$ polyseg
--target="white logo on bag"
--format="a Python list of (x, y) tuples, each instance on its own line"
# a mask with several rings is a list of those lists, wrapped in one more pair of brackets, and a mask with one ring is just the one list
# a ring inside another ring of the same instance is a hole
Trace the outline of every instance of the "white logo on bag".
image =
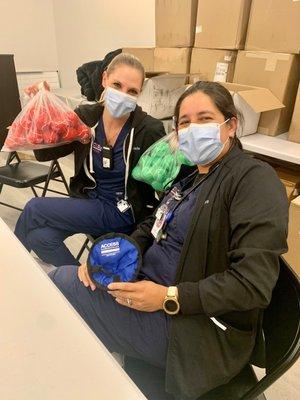
[(111, 242), (109, 243), (105, 243), (101, 245), (101, 254), (107, 254), (116, 253), (120, 251), (119, 242)]

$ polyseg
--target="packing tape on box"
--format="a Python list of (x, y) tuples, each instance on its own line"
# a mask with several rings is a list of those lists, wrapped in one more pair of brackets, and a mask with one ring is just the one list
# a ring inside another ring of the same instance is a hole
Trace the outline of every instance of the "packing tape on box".
[(202, 25), (197, 25), (195, 29), (196, 35), (198, 33), (202, 33)]
[(231, 62), (233, 58), (233, 55), (225, 55), (224, 57), (224, 61), (229, 62)]
[(278, 60), (279, 61), (288, 61), (291, 55), (290, 54), (282, 53), (261, 52), (256, 52), (246, 51), (246, 57), (266, 59), (265, 67), (265, 71), (267, 71), (274, 72), (276, 68)]

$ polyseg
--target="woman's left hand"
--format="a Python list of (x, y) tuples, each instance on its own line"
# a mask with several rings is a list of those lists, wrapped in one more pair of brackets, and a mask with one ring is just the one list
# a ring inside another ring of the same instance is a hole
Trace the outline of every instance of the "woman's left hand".
[(148, 312), (152, 312), (157, 311), (162, 309), (163, 302), (167, 294), (167, 287), (157, 284), (151, 281), (143, 280), (144, 281), (132, 282), (120, 282), (112, 283), (108, 285), (108, 293), (112, 295), (116, 300), (119, 304), (141, 311)]

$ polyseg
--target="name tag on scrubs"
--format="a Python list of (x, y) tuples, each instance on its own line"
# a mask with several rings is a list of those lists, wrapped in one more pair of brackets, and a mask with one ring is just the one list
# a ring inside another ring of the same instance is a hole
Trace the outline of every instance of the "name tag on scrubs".
[(111, 147), (109, 146), (104, 145), (102, 149), (102, 158), (103, 168), (108, 169), (113, 169), (113, 151)]
[(163, 234), (163, 230), (165, 223), (167, 219), (168, 212), (169, 210), (167, 205), (164, 204), (160, 207), (159, 207), (155, 215), (156, 219), (153, 226), (151, 230), (151, 233), (156, 240), (157, 242), (161, 240)]
[(93, 150), (98, 153), (101, 153), (102, 149), (102, 146), (98, 143), (94, 142), (93, 145)]

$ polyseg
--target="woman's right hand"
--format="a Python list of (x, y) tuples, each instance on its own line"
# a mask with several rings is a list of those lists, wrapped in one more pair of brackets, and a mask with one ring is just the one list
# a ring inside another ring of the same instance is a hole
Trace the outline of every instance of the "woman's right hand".
[(43, 87), (47, 90), (50, 91), (50, 87), (48, 83), (45, 81), (41, 81), (43, 82), (37, 82), (34, 84), (25, 88), (24, 89), (25, 95), (26, 93), (29, 97), (33, 97), (36, 93), (37, 94), (39, 90)]
[(78, 276), (79, 280), (83, 283), (85, 287), (90, 287), (93, 292), (96, 288), (95, 284), (92, 282), (88, 274), (87, 268), (87, 264), (83, 264), (78, 267)]

